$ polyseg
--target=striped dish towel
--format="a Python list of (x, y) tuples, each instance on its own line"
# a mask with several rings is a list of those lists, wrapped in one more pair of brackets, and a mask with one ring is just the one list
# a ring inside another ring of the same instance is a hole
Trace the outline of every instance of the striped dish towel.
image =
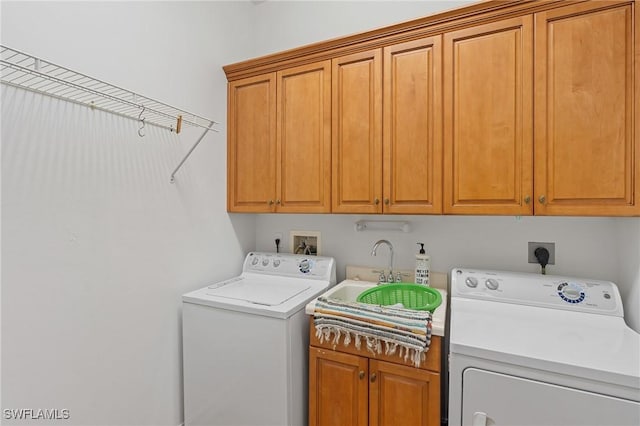
[(342, 337), (345, 346), (349, 345), (353, 339), (356, 348), (360, 349), (364, 340), (368, 350), (374, 354), (382, 354), (384, 345), (384, 354), (391, 355), (396, 353), (406, 361), (410, 358), (416, 367), (423, 361), (431, 340), (432, 316), (429, 311), (420, 311), (354, 302), (347, 302), (321, 297), (316, 302), (314, 313), (314, 323), (317, 337), (321, 343), (325, 341), (332, 341), (333, 345), (337, 345)]

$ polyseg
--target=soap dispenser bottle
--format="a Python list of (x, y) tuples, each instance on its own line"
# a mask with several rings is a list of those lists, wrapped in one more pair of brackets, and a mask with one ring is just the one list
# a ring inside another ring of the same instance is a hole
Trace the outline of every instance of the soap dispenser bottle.
[(421, 247), (418, 254), (416, 254), (415, 275), (415, 283), (418, 284), (429, 286), (430, 270), (430, 256), (425, 253), (424, 247), (424, 243), (416, 243)]

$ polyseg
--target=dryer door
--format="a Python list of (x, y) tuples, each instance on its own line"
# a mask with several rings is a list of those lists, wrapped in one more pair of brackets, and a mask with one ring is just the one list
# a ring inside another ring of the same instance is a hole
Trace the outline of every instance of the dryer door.
[(502, 425), (539, 426), (574, 425), (579, 426), (626, 425), (640, 425), (640, 403), (548, 383), (493, 372), (474, 368), (467, 368), (463, 374), (462, 425), (485, 426)]

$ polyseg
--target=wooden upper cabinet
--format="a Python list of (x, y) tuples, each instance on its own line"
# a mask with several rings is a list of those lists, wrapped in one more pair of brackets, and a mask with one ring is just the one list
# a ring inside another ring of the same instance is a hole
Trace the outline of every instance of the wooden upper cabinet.
[(276, 192), (276, 73), (269, 74), (230, 82), (228, 86), (228, 107), (227, 184), (227, 211), (240, 212), (271, 212), (275, 202)]
[(499, 21), (444, 34), (444, 212), (456, 214), (508, 214), (523, 215), (532, 214), (533, 173), (532, 118), (533, 35), (532, 28), (532, 17), (528, 15)]
[(316, 213), (329, 212), (331, 208), (331, 75), (330, 60), (230, 82), (228, 89), (228, 212), (263, 212)]
[(442, 214), (442, 121), (441, 74), (442, 63), (441, 52), (441, 36), (436, 36), (385, 47), (383, 51), (383, 130), (383, 212), (388, 213), (411, 214)]
[(407, 23), (311, 45), (224, 67), (228, 78), (228, 211), (233, 212), (343, 213), (624, 216), (640, 216), (640, 132), (635, 128), (640, 119), (639, 29), (640, 11), (638, 0), (585, 1), (496, 1), (490, 0)]
[(333, 213), (381, 213), (414, 214), (442, 212), (441, 185), (442, 171), (441, 100), (441, 36), (436, 36), (333, 59), (332, 85), (333, 89), (332, 109), (333, 117), (333, 165)]
[(382, 213), (382, 207), (382, 85), (382, 53), (381, 48), (333, 59), (332, 64), (332, 210), (335, 213)]
[[(594, 1), (554, 9), (536, 14), (535, 74), (536, 78), (535, 144), (536, 184), (535, 214), (564, 215), (640, 215), (640, 147), (638, 131), (634, 134), (634, 103), (636, 123), (638, 116), (638, 78), (633, 64), (638, 62), (637, 46), (638, 33), (634, 34), (634, 6), (628, 3), (604, 1)], [(635, 21), (640, 16), (636, 10)]]
[(322, 213), (331, 211), (331, 61), (324, 61), (317, 63), (296, 67), (277, 72), (277, 188), (276, 211), (281, 212), (302, 213), (309, 212)]
[(339, 425), (368, 426), (368, 359), (354, 355), (317, 348), (310, 346), (309, 357), (309, 426), (332, 426)]
[(369, 426), (439, 426), (441, 421), (440, 410), (440, 374), (419, 369), (376, 360), (370, 360), (369, 365), (370, 396), (369, 401)]

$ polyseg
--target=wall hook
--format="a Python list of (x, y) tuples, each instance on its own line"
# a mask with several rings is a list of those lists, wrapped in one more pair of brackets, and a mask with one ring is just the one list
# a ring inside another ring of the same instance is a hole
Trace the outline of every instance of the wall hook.
[(145, 125), (145, 117), (142, 117), (143, 112), (144, 114), (145, 108), (143, 104), (141, 107), (142, 109), (138, 117), (141, 123), (141, 125), (138, 130), (138, 134), (140, 137), (144, 137), (145, 135), (144, 131)]

